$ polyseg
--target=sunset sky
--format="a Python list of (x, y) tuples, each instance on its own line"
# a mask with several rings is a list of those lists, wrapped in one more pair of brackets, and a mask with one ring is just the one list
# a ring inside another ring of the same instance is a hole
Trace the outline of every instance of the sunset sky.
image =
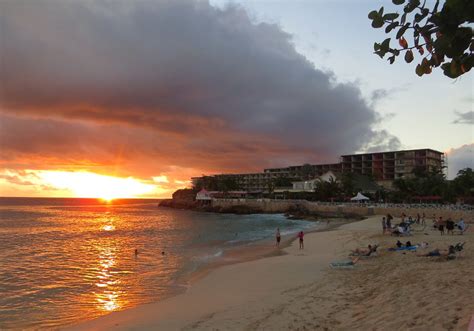
[(448, 153), (448, 168), (450, 179), (463, 167), (474, 167), (473, 94), (472, 72), (452, 81), (438, 72), (419, 78), (414, 72), (415, 63), (407, 64), (400, 58), (393, 66), (373, 54), (373, 43), (386, 38), (382, 29), (372, 29), (366, 13), (383, 5), (387, 10), (394, 7), (390, 1), (315, 0), (310, 1), (95, 1), (1, 0), (0, 10), (0, 196), (168, 197), (177, 188), (186, 186), (191, 176), (216, 173), (260, 171), (266, 167), (311, 163), (337, 162), (340, 154), (393, 149), (431, 148)]

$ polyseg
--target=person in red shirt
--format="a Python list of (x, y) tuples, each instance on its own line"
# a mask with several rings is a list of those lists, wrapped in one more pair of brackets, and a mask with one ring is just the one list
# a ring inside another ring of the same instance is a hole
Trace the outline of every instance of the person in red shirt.
[(299, 243), (299, 249), (304, 249), (304, 233), (305, 232), (301, 231), (298, 233)]

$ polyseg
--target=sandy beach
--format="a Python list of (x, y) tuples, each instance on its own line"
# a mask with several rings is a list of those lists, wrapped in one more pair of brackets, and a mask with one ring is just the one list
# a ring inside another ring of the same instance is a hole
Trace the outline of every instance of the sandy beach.
[[(74, 326), (72, 330), (307, 330), (319, 329), (324, 330), (467, 330), (474, 311), (474, 233), (471, 229), (463, 235), (449, 235), (441, 236), (439, 232), (417, 226), (413, 236), (400, 238), (404, 241), (409, 240), (413, 243), (428, 242), (430, 247), (413, 252), (389, 252), (388, 248), (393, 247), (398, 238), (382, 234), (380, 215), (361, 221), (344, 225), (332, 230), (307, 234), (305, 238), (305, 250), (299, 250), (297, 241), (270, 257), (220, 267), (201, 277), (184, 293), (160, 302), (110, 314), (106, 316)], [(380, 245), (377, 256), (359, 260), (353, 269), (333, 269), (328, 266), (331, 261), (347, 259), (351, 249), (365, 247), (371, 243)], [(437, 257), (417, 257), (417, 253), (427, 252), (435, 248), (446, 249), (448, 245), (466, 241), (465, 250), (454, 260)]]

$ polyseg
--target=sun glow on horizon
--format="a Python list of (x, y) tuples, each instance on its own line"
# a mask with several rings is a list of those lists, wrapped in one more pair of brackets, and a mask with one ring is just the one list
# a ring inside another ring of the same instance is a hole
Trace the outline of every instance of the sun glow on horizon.
[(132, 198), (153, 192), (158, 188), (154, 185), (144, 183), (131, 177), (125, 178), (121, 178), (96, 174), (88, 172), (47, 171), (41, 171), (38, 174), (42, 181), (56, 188), (70, 190), (76, 197), (95, 198), (100, 198), (108, 202), (118, 198)]

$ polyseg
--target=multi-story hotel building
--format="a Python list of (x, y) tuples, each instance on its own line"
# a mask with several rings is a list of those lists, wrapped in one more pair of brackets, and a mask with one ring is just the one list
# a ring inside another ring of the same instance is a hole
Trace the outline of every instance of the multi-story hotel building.
[[(430, 149), (418, 149), (414, 150), (408, 150), (384, 152), (358, 154), (346, 155), (342, 155), (339, 163), (327, 164), (318, 164), (312, 165), (308, 164), (281, 168), (272, 168), (264, 169), (264, 173), (230, 174), (222, 174), (211, 176), (218, 180), (222, 180), (231, 178), (235, 181), (240, 189), (250, 192), (259, 191), (267, 191), (277, 178), (286, 178), (293, 181), (297, 181), (314, 178), (320, 176), (329, 171), (337, 175), (345, 173), (353, 173), (372, 177), (380, 185), (390, 188), (394, 180), (400, 178), (406, 178), (415, 176), (415, 169), (427, 171), (438, 170), (442, 170), (445, 162), (444, 153)], [(207, 176), (191, 178), (194, 184), (199, 180)]]
[(416, 150), (408, 150), (389, 152), (372, 153), (345, 155), (341, 155), (342, 173), (350, 172), (365, 175), (370, 175), (380, 184), (386, 186), (390, 186), (394, 179), (411, 177), (415, 176), (414, 170), (416, 169), (425, 171), (442, 170), (444, 165), (444, 153), (430, 149), (418, 149)]

